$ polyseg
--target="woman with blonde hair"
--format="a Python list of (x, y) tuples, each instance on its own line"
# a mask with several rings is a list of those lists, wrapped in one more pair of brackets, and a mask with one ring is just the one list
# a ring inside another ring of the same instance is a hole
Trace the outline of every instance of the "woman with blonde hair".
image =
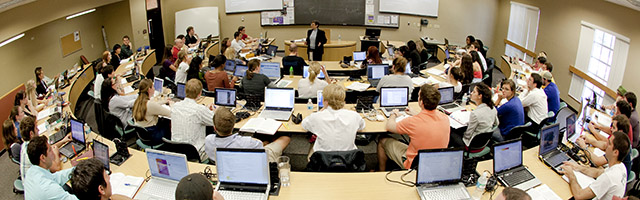
[(186, 83), (187, 81), (187, 73), (192, 58), (185, 50), (181, 50), (178, 54), (178, 58), (174, 64), (174, 65), (178, 65), (177, 72), (176, 70), (175, 82), (178, 83)]
[(152, 142), (158, 142), (162, 141), (162, 137), (167, 133), (166, 129), (162, 128), (158, 125), (158, 116), (171, 116), (171, 111), (161, 105), (168, 103), (167, 99), (162, 99), (158, 101), (154, 101), (149, 98), (153, 96), (155, 91), (153, 85), (153, 81), (149, 79), (143, 79), (139, 85), (139, 93), (138, 97), (135, 101), (133, 107), (133, 119), (136, 126), (144, 127), (151, 135)]
[(39, 100), (37, 99), (36, 88), (36, 82), (30, 78), (25, 85), (26, 95), (25, 93), (28, 102), (28, 106), (35, 109), (38, 113), (40, 111), (45, 107), (43, 106), (37, 106), (40, 104), (47, 104), (49, 100), (43, 99), (45, 100)]
[[(317, 96), (317, 91), (324, 89), (327, 85), (331, 83), (330, 79), (326, 70), (323, 66), (316, 61), (315, 61), (310, 64), (308, 71), (309, 71), (309, 77), (299, 80), (298, 85), (298, 89), (299, 97), (306, 98), (312, 98)], [(318, 75), (322, 72), (325, 76), (325, 81), (319, 80)]]

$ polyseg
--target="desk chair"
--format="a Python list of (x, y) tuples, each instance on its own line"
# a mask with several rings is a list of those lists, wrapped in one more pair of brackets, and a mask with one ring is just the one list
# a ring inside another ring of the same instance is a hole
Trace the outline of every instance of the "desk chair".
[(484, 76), (483, 81), (486, 85), (491, 86), (492, 86), (493, 76), (493, 70), (495, 67), (495, 60), (492, 58), (488, 58), (486, 59), (487, 67), (486, 65), (487, 69), (486, 69), (483, 74)]
[[(636, 178), (636, 173), (632, 170), (631, 169), (627, 177), (627, 183), (629, 183), (635, 180)], [(639, 153), (637, 149), (633, 148), (632, 148), (630, 153), (631, 155), (631, 159), (632, 163), (638, 157)], [(633, 188), (635, 189), (637, 184), (637, 181)]]
[(506, 136), (506, 137), (503, 138), (505, 141), (514, 139), (519, 138), (521, 138), (524, 132), (529, 129), (532, 125), (532, 123), (531, 122), (527, 122), (526, 124), (518, 126), (512, 128)]
[(493, 133), (498, 128), (497, 126), (492, 128), (490, 132), (481, 133), (472, 138), (471, 143), (466, 148), (464, 153), (466, 158), (476, 158), (483, 157), (488, 154), (491, 150), (488, 146), (491, 140)]
[(356, 149), (349, 151), (316, 151), (311, 155), (309, 163), (307, 164), (306, 171), (323, 172), (363, 172), (366, 168), (366, 163), (364, 159), (364, 152), (360, 149)]
[(167, 77), (165, 77), (164, 84), (163, 86), (170, 89), (173, 94), (174, 92), (174, 95), (177, 91), (177, 86), (175, 82)]
[(146, 128), (138, 126), (134, 124), (129, 124), (130, 127), (133, 127), (133, 129), (137, 136), (136, 144), (138, 145), (139, 149), (144, 150), (149, 148), (153, 149), (157, 149), (163, 145), (165, 143), (161, 142), (154, 142), (151, 137), (151, 135), (146, 129)]
[(163, 142), (162, 146), (157, 149), (160, 150), (171, 152), (184, 154), (187, 156), (187, 160), (189, 161), (196, 162), (201, 162), (200, 157), (200, 155), (197, 149), (192, 145), (188, 143), (178, 142), (172, 141), (165, 138), (162, 138)]
[[(24, 189), (23, 184), (21, 178), (20, 170), (18, 170), (18, 177), (14, 180), (13, 187), (13, 192), (17, 194), (22, 194), (24, 193)], [(20, 164), (20, 157), (18, 156), (17, 158), (12, 156), (13, 154), (11, 151), (12, 148), (9, 148), (9, 152), (6, 153), (8, 153), (11, 160), (11, 161), (19, 166)]]

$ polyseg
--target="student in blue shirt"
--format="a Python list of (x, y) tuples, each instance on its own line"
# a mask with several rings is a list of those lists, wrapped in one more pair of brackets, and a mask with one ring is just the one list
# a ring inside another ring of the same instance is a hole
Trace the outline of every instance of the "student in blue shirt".
[(516, 87), (514, 81), (509, 79), (502, 82), (501, 85), (500, 91), (498, 94), (498, 98), (494, 104), (499, 105), (502, 100), (506, 98), (508, 101), (504, 104), (498, 107), (497, 109), (499, 121), (499, 128), (500, 132), (494, 132), (493, 136), (494, 140), (499, 141), (503, 141), (505, 137), (513, 127), (525, 124), (524, 123), (524, 110), (521, 102), (519, 98), (515, 96), (515, 89)]
[(74, 168), (71, 168), (52, 173), (48, 169), (54, 164), (56, 157), (55, 155), (59, 153), (57, 148), (50, 145), (46, 136), (37, 136), (32, 138), (27, 148), (28, 157), (32, 161), (33, 165), (27, 172), (27, 177), (24, 181), (25, 200), (43, 200), (47, 199), (56, 200), (77, 200), (78, 198), (64, 190), (62, 186), (70, 180), (70, 175)]
[(76, 166), (71, 175), (71, 184), (74, 195), (80, 199), (89, 199), (112, 200), (127, 200), (132, 199), (125, 196), (116, 194), (112, 194), (112, 187), (110, 181), (110, 177), (102, 162), (96, 158), (92, 158), (86, 160), (80, 161)]
[(560, 102), (559, 91), (556, 84), (552, 82), (553, 77), (550, 71), (544, 71), (542, 75), (543, 75), (543, 81), (544, 87), (545, 85), (544, 91), (547, 97), (547, 101), (548, 111), (553, 111), (555, 115), (556, 113), (557, 115), (559, 108), (560, 110)]

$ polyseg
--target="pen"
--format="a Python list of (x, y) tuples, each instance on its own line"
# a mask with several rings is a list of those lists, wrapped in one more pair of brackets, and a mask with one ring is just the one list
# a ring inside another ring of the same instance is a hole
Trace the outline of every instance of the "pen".
[(289, 130), (288, 125), (287, 127), (288, 121), (287, 123), (283, 123), (283, 126), (288, 130)]
[(80, 161), (84, 160), (89, 159), (89, 157), (85, 157), (83, 158), (78, 159), (75, 161)]
[(72, 149), (75, 155), (76, 154), (77, 154), (75, 147), (75, 146), (72, 145)]

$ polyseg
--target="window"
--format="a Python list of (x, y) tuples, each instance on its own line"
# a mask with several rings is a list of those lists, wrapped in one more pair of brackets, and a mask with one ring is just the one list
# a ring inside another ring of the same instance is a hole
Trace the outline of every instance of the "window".
[[(539, 8), (515, 2), (511, 2), (511, 11), (510, 15), (507, 39), (531, 51), (535, 51), (536, 40), (538, 31), (539, 13), (540, 12)], [(523, 52), (507, 44), (506, 43), (505, 51), (505, 55), (512, 57), (512, 56), (522, 58), (528, 62), (530, 62), (534, 59)]]

